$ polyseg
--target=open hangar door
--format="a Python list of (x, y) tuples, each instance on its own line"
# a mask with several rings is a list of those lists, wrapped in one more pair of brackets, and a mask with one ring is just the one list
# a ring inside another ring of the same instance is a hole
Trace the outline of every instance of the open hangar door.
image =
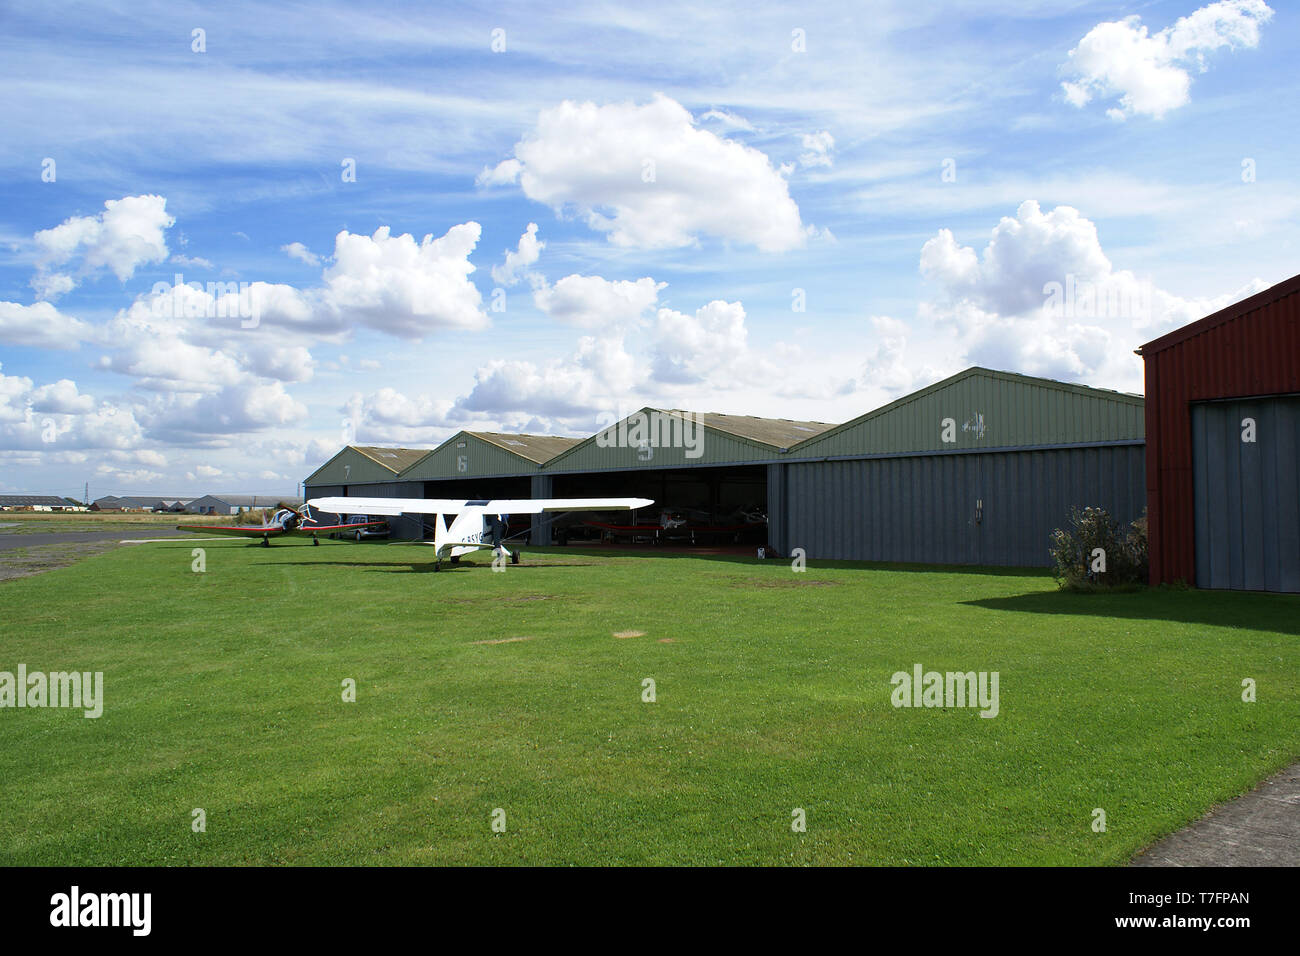
[[(430, 498), (476, 500), (489, 499), (528, 499), (534, 496), (531, 489), (531, 478), (527, 476), (483, 477), (473, 478), (428, 480), (424, 482), (423, 497)], [(521, 540), (528, 541), (526, 535), (530, 527), (529, 515), (509, 517), (507, 534), (517, 542)], [(424, 537), (431, 540), (434, 534), (432, 516), (424, 516)]]
[(552, 522), (551, 535), (555, 543), (600, 540), (641, 544), (710, 547), (764, 544), (767, 536), (767, 468), (759, 465), (636, 470), (552, 475), (550, 497), (644, 497), (654, 500), (654, 505), (641, 511), (560, 515)]
[(1192, 404), (1192, 436), (1196, 586), (1200, 588), (1300, 592), (1300, 395)]

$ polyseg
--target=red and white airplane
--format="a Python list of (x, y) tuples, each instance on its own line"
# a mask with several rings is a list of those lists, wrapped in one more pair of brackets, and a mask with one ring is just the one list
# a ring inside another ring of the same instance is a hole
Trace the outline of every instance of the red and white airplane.
[[(440, 570), (444, 557), (456, 561), (462, 555), (484, 548), (493, 548), (494, 555), (510, 558), (512, 563), (518, 563), (520, 553), (508, 551), (503, 544), (506, 523), (510, 514), (538, 514), (546, 512), (593, 511), (633, 511), (653, 505), (653, 500), (642, 498), (506, 499), (411, 499), (344, 497), (325, 497), (309, 500), (306, 505), (322, 512), (338, 514), (351, 512), (378, 515), (396, 516), (406, 514), (433, 515), (434, 540), (423, 542), (435, 547), (435, 571)], [(443, 520), (444, 515), (453, 516), (449, 523)]]
[(190, 532), (253, 538), (260, 538), (264, 546), (269, 546), (271, 538), (288, 535), (311, 536), (315, 545), (319, 545), (316, 535), (321, 532), (354, 531), (385, 525), (385, 520), (346, 524), (317, 525), (308, 517), (293, 510), (283, 507), (276, 511), (270, 521), (260, 526), (225, 526), (177, 525), (178, 530)]

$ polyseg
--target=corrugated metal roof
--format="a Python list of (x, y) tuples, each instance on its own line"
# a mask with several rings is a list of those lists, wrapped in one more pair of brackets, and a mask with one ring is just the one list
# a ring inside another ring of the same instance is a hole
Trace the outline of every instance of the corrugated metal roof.
[(429, 453), (433, 449), (423, 448), (383, 447), (378, 446), (351, 446), (357, 451), (396, 474), (406, 469)]
[(790, 450), (791, 459), (1071, 444), (1142, 439), (1144, 429), (1142, 396), (978, 367), (973, 367), (804, 441)]
[(305, 479), (307, 484), (349, 484), (391, 480), (393, 476), (414, 465), (430, 453), (431, 449), (391, 448), (347, 445)]
[(459, 431), (402, 473), (403, 480), (411, 481), (530, 475), (536, 473), (541, 462), (578, 443), (580, 439), (551, 436)]
[(694, 413), (681, 410), (664, 410), (666, 414), (689, 416), (693, 415), (707, 427), (739, 437), (771, 446), (777, 449), (783, 449), (821, 434), (835, 427), (832, 423), (767, 418), (716, 413)]
[(653, 468), (657, 469), (762, 462), (778, 458), (789, 445), (834, 427), (826, 423), (797, 421), (645, 407), (577, 444), (546, 462), (542, 471), (552, 473)]
[(542, 464), (581, 442), (582, 438), (484, 432), (465, 432), (463, 433), (490, 443), (506, 451), (537, 464)]

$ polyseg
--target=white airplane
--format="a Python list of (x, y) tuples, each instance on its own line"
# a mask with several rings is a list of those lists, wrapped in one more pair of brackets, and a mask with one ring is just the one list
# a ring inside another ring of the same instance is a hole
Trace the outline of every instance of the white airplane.
[[(406, 514), (434, 515), (435, 536), (433, 542), (422, 542), (435, 547), (435, 571), (439, 571), (444, 557), (456, 562), (461, 555), (491, 547), (495, 556), (510, 557), (512, 563), (518, 564), (520, 553), (507, 551), (502, 542), (508, 516), (512, 514), (537, 514), (545, 512), (590, 511), (633, 511), (651, 506), (654, 500), (642, 498), (508, 499), (418, 499), (339, 497), (324, 497), (309, 500), (307, 504), (311, 509), (334, 514), (357, 514), (395, 516)], [(442, 515), (454, 515), (449, 525), (444, 523)]]

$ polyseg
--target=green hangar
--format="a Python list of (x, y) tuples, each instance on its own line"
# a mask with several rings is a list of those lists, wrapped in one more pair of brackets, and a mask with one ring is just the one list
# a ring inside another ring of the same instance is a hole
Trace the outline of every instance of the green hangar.
[[(946, 564), (1047, 566), (1049, 537), (1074, 507), (1101, 506), (1122, 522), (1141, 516), (1145, 505), (1144, 406), (1140, 396), (973, 367), (841, 425), (646, 407), (584, 439), (461, 431), (433, 449), (345, 448), (305, 480), (305, 496), (340, 495), (388, 497), (517, 497), (646, 496), (656, 502), (650, 510), (601, 523), (536, 520), (524, 530), (533, 546), (586, 537), (705, 546), (765, 545), (783, 557), (801, 548), (808, 558)], [(394, 537), (417, 538), (428, 532), (416, 515), (393, 521)]]

